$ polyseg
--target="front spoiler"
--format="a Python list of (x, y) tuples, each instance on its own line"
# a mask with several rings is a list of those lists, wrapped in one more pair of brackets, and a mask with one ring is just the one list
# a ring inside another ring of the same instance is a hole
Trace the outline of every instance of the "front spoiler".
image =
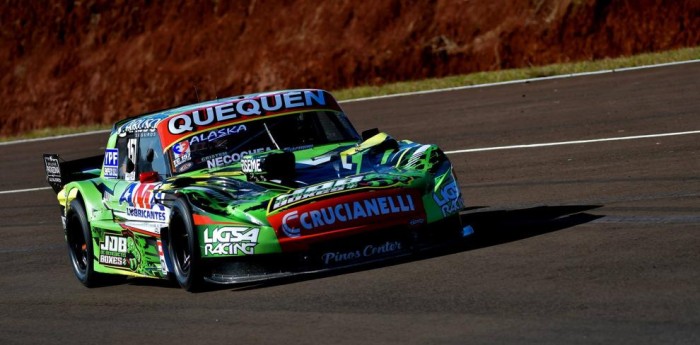
[(231, 285), (246, 285), (279, 280), (292, 277), (299, 278), (306, 276), (318, 275), (341, 270), (346, 270), (378, 263), (396, 261), (422, 252), (454, 245), (475, 232), (470, 225), (462, 227), (457, 218), (457, 224), (452, 220), (439, 222), (430, 226), (433, 231), (406, 231), (406, 229), (389, 229), (379, 234), (366, 235), (325, 244), (315, 247), (307, 253), (303, 253), (269, 256), (265, 258), (256, 257), (232, 262), (221, 261), (218, 265), (213, 265), (210, 273), (203, 278), (209, 283)]

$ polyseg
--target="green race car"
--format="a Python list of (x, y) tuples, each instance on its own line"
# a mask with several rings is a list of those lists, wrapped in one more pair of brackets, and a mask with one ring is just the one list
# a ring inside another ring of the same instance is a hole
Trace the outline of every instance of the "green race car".
[(193, 292), (208, 283), (237, 284), (345, 267), (409, 254), (472, 234), (471, 226), (463, 227), (458, 214), (465, 205), (450, 162), (439, 147), (395, 139), (375, 129), (358, 134), (332, 96), (323, 90), (300, 89), (239, 96), (150, 113), (115, 123), (103, 155), (64, 162), (55, 154), (44, 154), (47, 179), (57, 194), (70, 258), (77, 278), (88, 287), (102, 282), (109, 275), (175, 279), (184, 288)]

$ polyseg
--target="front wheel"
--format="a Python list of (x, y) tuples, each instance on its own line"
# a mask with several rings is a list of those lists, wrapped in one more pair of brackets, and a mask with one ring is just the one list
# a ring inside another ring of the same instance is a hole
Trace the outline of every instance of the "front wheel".
[(78, 280), (87, 287), (94, 287), (103, 281), (103, 276), (94, 271), (94, 258), (93, 243), (89, 224), (87, 220), (85, 209), (81, 201), (76, 199), (70, 202), (69, 206), (69, 210), (66, 217), (66, 239), (70, 258), (73, 270)]
[(171, 217), (168, 229), (168, 234), (169, 240), (168, 247), (174, 276), (181, 287), (190, 292), (200, 290), (204, 283), (200, 265), (200, 254), (197, 236), (194, 231), (191, 212), (187, 202), (180, 197), (174, 202), (171, 212)]

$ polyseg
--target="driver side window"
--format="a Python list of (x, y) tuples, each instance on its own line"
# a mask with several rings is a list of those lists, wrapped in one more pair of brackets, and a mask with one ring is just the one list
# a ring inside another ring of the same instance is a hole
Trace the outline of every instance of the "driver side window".
[(140, 173), (156, 171), (162, 179), (169, 176), (169, 170), (161, 149), (159, 138), (155, 136), (136, 138), (130, 135), (117, 139), (117, 146), (119, 153), (119, 178), (128, 181), (137, 181)]
[(158, 136), (147, 136), (139, 138), (138, 148), (137, 167), (138, 173), (157, 171), (161, 178), (169, 177), (169, 170), (166, 158), (163, 154), (163, 152), (160, 141)]
[(129, 161), (133, 162), (135, 157), (136, 147), (136, 139), (131, 135), (127, 135), (129, 136), (119, 137), (117, 140), (116, 146), (118, 150), (118, 157), (119, 167), (118, 178), (129, 181), (135, 181), (135, 170), (132, 164), (130, 167)]

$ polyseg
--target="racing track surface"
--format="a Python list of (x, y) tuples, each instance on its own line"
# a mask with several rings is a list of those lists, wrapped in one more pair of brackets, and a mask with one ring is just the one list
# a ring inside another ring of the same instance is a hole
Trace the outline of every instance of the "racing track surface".
[[(700, 134), (657, 138), (456, 154), (451, 155), (470, 209), (462, 217), (478, 231), (478, 237), (454, 251), (431, 254), (412, 261), (249, 289), (222, 289), (190, 295), (169, 283), (136, 279), (122, 285), (85, 289), (73, 276), (64, 246), (56, 200), (51, 190), (0, 195), (0, 344), (78, 341), (90, 343), (167, 342), (270, 344), (352, 344), (579, 343), (700, 343)], [(359, 130), (377, 126), (398, 138), (410, 138), (420, 142), (438, 142), (446, 151), (463, 149), (700, 130), (700, 62), (677, 66), (343, 104)], [(70, 159), (102, 152), (105, 134), (76, 138), (0, 146), (0, 191), (46, 186), (40, 153), (51, 151)]]

